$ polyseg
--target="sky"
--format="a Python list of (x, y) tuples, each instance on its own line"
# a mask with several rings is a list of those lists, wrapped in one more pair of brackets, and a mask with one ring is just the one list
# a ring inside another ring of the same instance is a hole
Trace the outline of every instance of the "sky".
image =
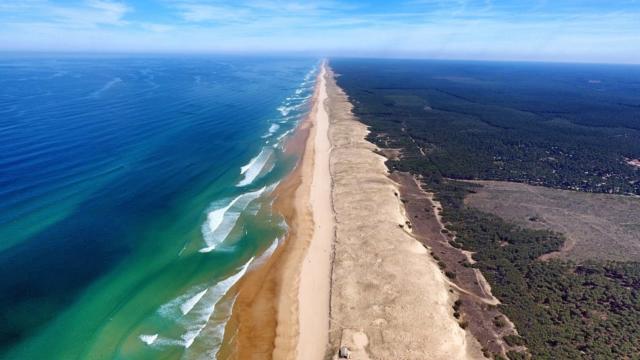
[(284, 53), (333, 56), (395, 57), (449, 59), (512, 60), (626, 63), (640, 63), (640, 0), (417, 0), (399, 1), (367, 0), (358, 1), (336, 0), (239, 0), (235, 1), (191, 0), (0, 0), (0, 51), (28, 51), (212, 53)]

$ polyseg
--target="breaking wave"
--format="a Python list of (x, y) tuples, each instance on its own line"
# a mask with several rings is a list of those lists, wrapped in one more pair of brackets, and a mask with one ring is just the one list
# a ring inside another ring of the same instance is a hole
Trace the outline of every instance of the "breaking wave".
[[(234, 274), (211, 286), (205, 284), (192, 287), (183, 294), (159, 307), (157, 314), (177, 327), (168, 334), (161, 329), (149, 330), (138, 336), (139, 340), (148, 346), (157, 347), (171, 346), (184, 348), (183, 359), (208, 357), (214, 359), (222, 344), (226, 325), (231, 315), (231, 311), (236, 296), (232, 294), (225, 296), (247, 271), (257, 267), (272, 256), (283, 238), (277, 238), (258, 256), (254, 257)], [(263, 137), (264, 143), (260, 152), (240, 168), (240, 178), (235, 187), (249, 186), (272, 170), (267, 165), (273, 165), (278, 144), (293, 131), (297, 122), (303, 115), (303, 111), (311, 98), (317, 70), (315, 67), (305, 75), (304, 80), (290, 95), (282, 101), (277, 109), (281, 116), (271, 119), (268, 131)], [(277, 183), (259, 189), (216, 201), (207, 212), (206, 219), (200, 228), (205, 245), (198, 252), (205, 253), (213, 251), (230, 238), (231, 234), (235, 235), (242, 221), (238, 223), (240, 217), (256, 215), (246, 209), (253, 209), (252, 203), (275, 187)]]
[(233, 199), (229, 204), (222, 208), (210, 211), (207, 216), (207, 220), (202, 226), (202, 235), (207, 246), (199, 250), (201, 252), (209, 252), (213, 250), (228, 237), (235, 225), (242, 211), (244, 211), (249, 204), (263, 194), (267, 187), (255, 191), (242, 194)]
[(237, 183), (236, 187), (241, 187), (246, 186), (252, 183), (262, 172), (264, 168), (272, 154), (273, 150), (265, 147), (261, 151), (257, 156), (251, 159), (249, 163), (241, 167), (241, 174), (245, 177)]
[[(217, 305), (224, 296), (237, 282), (246, 272), (253, 259), (252, 257), (239, 271), (214, 285), (203, 290), (198, 287), (183, 295), (161, 306), (158, 312), (162, 317), (172, 320), (183, 326), (184, 330), (179, 339), (166, 337), (162, 337), (157, 333), (152, 335), (144, 334), (140, 335), (139, 339), (146, 344), (150, 346), (181, 346), (188, 349), (194, 342), (209, 323), (218, 306)], [(219, 334), (212, 338), (208, 337), (209, 341), (217, 342), (215, 352), (222, 342), (227, 316), (221, 321), (215, 320), (217, 322), (211, 326), (222, 329), (216, 332)], [(185, 312), (183, 307), (188, 303), (189, 310)], [(184, 299), (188, 299), (186, 303)]]
[(152, 335), (141, 334), (139, 337), (141, 341), (148, 345), (152, 345), (155, 342), (159, 335), (157, 333)]
[(183, 315), (187, 315), (206, 293), (208, 289), (206, 289), (201, 291), (189, 299), (181, 305), (180, 304), (180, 309)]

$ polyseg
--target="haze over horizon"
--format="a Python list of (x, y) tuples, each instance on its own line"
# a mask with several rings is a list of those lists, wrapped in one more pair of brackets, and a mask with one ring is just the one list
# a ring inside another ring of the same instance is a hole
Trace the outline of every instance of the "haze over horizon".
[(214, 53), (277, 53), (281, 52), (317, 55), (338, 55), (376, 57), (408, 57), (444, 59), (511, 60), (640, 63), (640, 2), (636, 0), (607, 1), (576, 1), (572, 0), (523, 2), (511, 0), (414, 0), (391, 3), (377, 0), (361, 1), (318, 0), (304, 1), (246, 0), (234, 2), (191, 0), (67, 0), (59, 1), (37, 0), (9, 0), (0, 3), (0, 20), (4, 25), (0, 32), (0, 51), (48, 51)]

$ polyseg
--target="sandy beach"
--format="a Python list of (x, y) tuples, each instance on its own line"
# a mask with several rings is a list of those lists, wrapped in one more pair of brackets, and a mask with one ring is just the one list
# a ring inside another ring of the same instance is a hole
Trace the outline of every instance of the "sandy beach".
[(286, 144), (286, 152), (302, 154), (293, 172), (282, 181), (275, 191), (273, 209), (283, 215), (288, 225), (288, 235), (265, 263), (249, 272), (238, 284), (238, 294), (225, 334), (224, 346), (218, 354), (221, 359), (323, 359), (328, 339), (331, 249), (334, 232), (331, 199), (331, 177), (329, 171), (329, 155), (331, 147), (327, 133), (329, 124), (325, 101), (327, 97), (324, 65), (317, 79), (312, 108), (308, 116), (299, 126), (294, 135)]
[(297, 358), (303, 360), (323, 359), (328, 341), (331, 264), (332, 250), (335, 231), (334, 216), (331, 195), (332, 188), (329, 162), (331, 151), (331, 144), (328, 136), (329, 124), (329, 118), (327, 110), (327, 68), (323, 65), (318, 81), (317, 107), (313, 118), (315, 125), (311, 131), (310, 139), (313, 143), (314, 154), (312, 182), (310, 192), (310, 204), (312, 211), (314, 228), (311, 242), (302, 265), (299, 288), (299, 321), (301, 330), (298, 341)]

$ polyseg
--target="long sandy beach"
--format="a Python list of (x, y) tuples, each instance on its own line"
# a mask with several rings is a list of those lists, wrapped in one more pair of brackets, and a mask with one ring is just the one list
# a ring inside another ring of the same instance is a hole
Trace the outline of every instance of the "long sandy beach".
[(246, 275), (238, 285), (238, 295), (225, 334), (225, 343), (218, 358), (229, 359), (323, 359), (328, 339), (331, 249), (334, 233), (333, 221), (334, 217), (331, 202), (331, 177), (329, 171), (329, 160), (331, 145), (327, 136), (329, 124), (328, 115), (325, 105), (327, 97), (326, 82), (326, 70), (323, 66), (318, 77), (311, 110), (308, 116), (300, 125), (293, 136), (286, 144), (286, 152), (302, 154), (295, 169), (277, 188), (274, 194), (274, 210), (282, 214), (288, 224), (288, 232), (286, 237), (266, 262)]
[(334, 216), (331, 195), (332, 189), (330, 167), (331, 144), (328, 136), (329, 124), (329, 118), (327, 110), (327, 68), (323, 65), (318, 81), (317, 105), (314, 117), (315, 125), (311, 132), (310, 141), (313, 141), (314, 157), (312, 182), (310, 192), (310, 204), (312, 211), (314, 228), (311, 242), (303, 262), (300, 276), (299, 299), (300, 332), (298, 342), (297, 359), (323, 359), (328, 341), (331, 262), (332, 250), (335, 231)]
[(245, 359), (313, 359), (335, 358), (340, 346), (349, 347), (351, 359), (468, 359), (481, 357), (477, 341), (461, 328), (453, 316), (452, 305), (455, 298), (444, 276), (424, 247), (410, 233), (397, 185), (389, 178), (384, 157), (376, 153), (376, 147), (366, 140), (367, 128), (354, 117), (346, 95), (337, 85), (332, 72), (324, 63), (317, 80), (312, 109), (287, 145), (287, 151), (302, 153), (296, 169), (277, 187), (274, 198), (274, 209), (284, 216), (289, 227), (287, 237), (264, 264), (248, 273), (239, 284), (239, 289), (220, 358)]

